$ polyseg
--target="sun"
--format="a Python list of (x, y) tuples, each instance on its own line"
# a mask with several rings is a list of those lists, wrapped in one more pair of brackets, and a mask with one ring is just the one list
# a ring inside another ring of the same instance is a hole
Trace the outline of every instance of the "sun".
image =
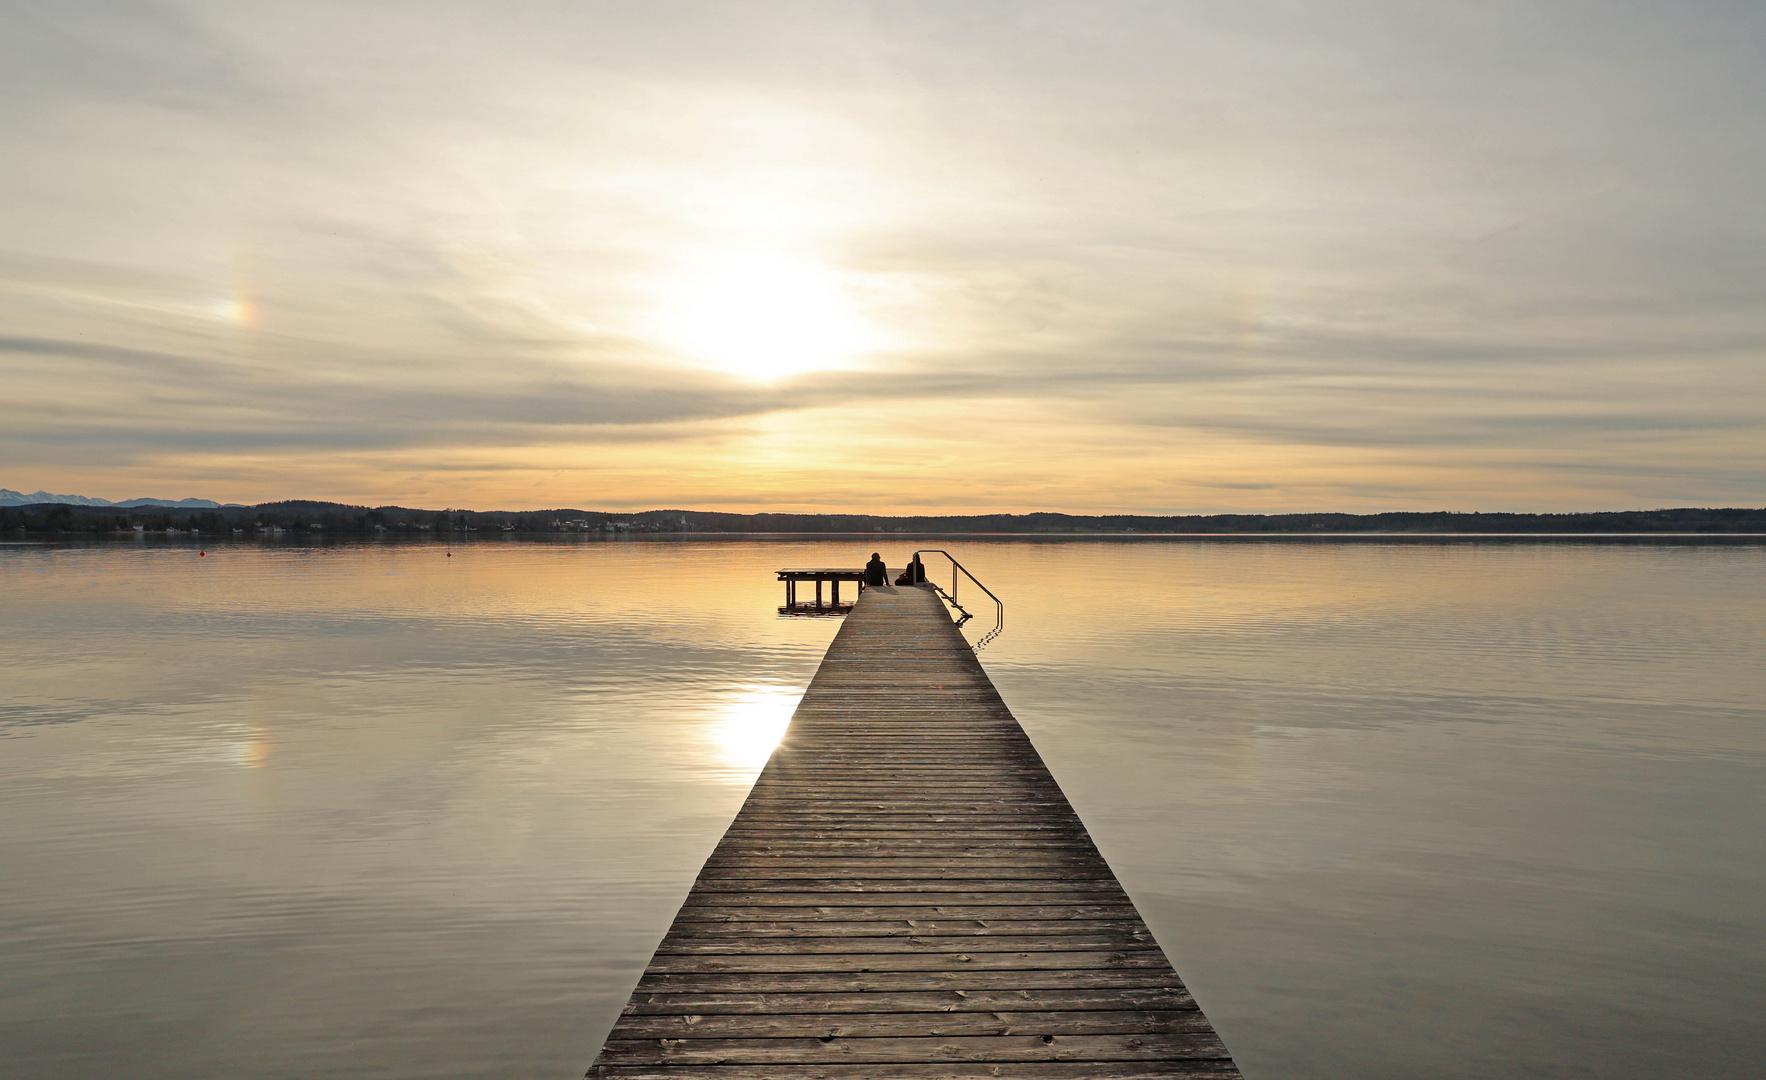
[(809, 258), (768, 250), (743, 250), (702, 255), (664, 285), (655, 321), (655, 336), (672, 349), (692, 359), (745, 378), (769, 380), (810, 371), (844, 368), (877, 343), (877, 333), (857, 310), (852, 289), (837, 272)]

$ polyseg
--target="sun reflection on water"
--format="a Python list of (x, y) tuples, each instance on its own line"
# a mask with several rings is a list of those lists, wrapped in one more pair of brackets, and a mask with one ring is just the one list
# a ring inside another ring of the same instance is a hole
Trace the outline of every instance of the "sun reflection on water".
[(775, 686), (749, 686), (737, 691), (721, 708), (709, 731), (709, 739), (722, 764), (751, 775), (763, 767), (782, 738), (793, 712), (802, 696), (801, 691)]

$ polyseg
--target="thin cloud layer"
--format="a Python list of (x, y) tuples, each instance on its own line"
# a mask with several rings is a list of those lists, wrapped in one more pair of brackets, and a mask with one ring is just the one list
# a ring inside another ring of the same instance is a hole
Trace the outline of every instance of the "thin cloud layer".
[(1137, 4), (110, 4), (8, 6), (0, 15), (0, 446), (8, 486), (107, 494), (174, 489), (232, 501), (306, 497), (507, 507), (565, 505), (1190, 512), (1408, 508), (1581, 509), (1670, 504), (1758, 504), (1764, 486), (1765, 134), (1755, 120), (1766, 19), (1752, 6), (1347, 4), (1314, 11), (1285, 5)]

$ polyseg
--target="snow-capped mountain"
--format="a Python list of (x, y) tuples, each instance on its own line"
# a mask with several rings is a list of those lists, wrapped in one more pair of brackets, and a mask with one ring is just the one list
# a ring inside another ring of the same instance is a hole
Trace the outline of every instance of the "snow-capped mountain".
[(209, 500), (191, 498), (176, 500), (149, 498), (139, 498), (116, 502), (87, 496), (54, 494), (44, 491), (27, 494), (0, 487), (0, 506), (12, 506), (51, 503), (86, 506), (111, 506), (124, 508), (150, 506), (189, 508), (217, 508), (222, 504)]

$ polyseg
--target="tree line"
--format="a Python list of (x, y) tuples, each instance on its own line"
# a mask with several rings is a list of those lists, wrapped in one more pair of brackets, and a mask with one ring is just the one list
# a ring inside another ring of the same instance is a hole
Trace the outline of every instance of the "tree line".
[(454, 536), (464, 534), (632, 534), (737, 533), (847, 534), (868, 533), (1041, 535), (1128, 534), (1515, 534), (1519, 533), (1588, 534), (1655, 533), (1766, 534), (1766, 508), (1691, 508), (1555, 514), (1431, 512), (1174, 515), (1075, 515), (1055, 513), (912, 516), (854, 514), (734, 513), (682, 510), (657, 510), (629, 513), (567, 509), (516, 511), (429, 510), (390, 506), (372, 508), (325, 502), (283, 501), (256, 505), (201, 509), (154, 507), (127, 508), (40, 504), (0, 508), (0, 534), (80, 534), (99, 536), (173, 532), (218, 537), (302, 534), (306, 536)]

